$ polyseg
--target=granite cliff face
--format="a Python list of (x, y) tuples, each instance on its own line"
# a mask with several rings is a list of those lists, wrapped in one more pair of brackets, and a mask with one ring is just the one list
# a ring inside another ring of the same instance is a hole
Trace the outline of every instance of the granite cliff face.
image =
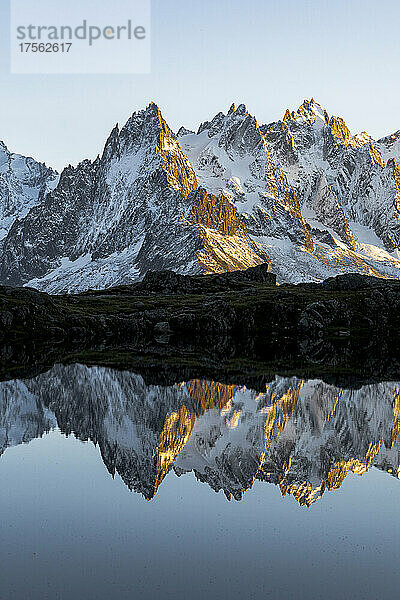
[(168, 269), (184, 274), (218, 273), (246, 268), (267, 262), (281, 282), (319, 281), (335, 274), (354, 272), (388, 278), (399, 277), (400, 213), (400, 138), (398, 132), (375, 142), (367, 133), (352, 135), (342, 118), (331, 115), (312, 98), (304, 101), (297, 111), (286, 111), (282, 120), (261, 126), (243, 104), (202, 123), (196, 133), (182, 127), (175, 136), (154, 103), (132, 116), (122, 128), (114, 127), (99, 158), (63, 170), (58, 183), (55, 173), (29, 159), (17, 158), (2, 147), (0, 154), (0, 193), (0, 213), (3, 217), (3, 239), (0, 243), (0, 282), (10, 285), (27, 285), (55, 293), (104, 288), (141, 279), (146, 272)]
[(283, 496), (291, 493), (300, 504), (309, 506), (325, 493), (339, 488), (350, 471), (361, 476), (374, 466), (395, 477), (399, 477), (400, 388), (398, 383), (377, 383), (354, 389), (345, 389), (316, 380), (276, 377), (266, 384), (262, 392), (235, 385), (228, 385), (206, 380), (192, 380), (167, 386), (146, 384), (142, 377), (130, 372), (79, 365), (64, 366), (56, 365), (49, 371), (34, 378), (0, 383), (0, 448), (3, 453), (7, 447), (27, 442), (58, 426), (63, 433), (98, 445), (105, 465), (112, 475), (119, 474), (128, 487), (150, 499), (156, 494), (164, 478), (173, 470), (178, 476), (192, 471), (199, 480), (237, 500), (258, 480), (278, 485)]

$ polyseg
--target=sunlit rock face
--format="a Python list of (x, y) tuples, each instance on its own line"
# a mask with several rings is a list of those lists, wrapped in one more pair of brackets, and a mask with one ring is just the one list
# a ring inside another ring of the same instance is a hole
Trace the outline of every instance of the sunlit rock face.
[(153, 498), (166, 476), (194, 474), (199, 481), (207, 484), (217, 492), (222, 490), (228, 498), (240, 499), (256, 480), (278, 486), (283, 496), (290, 494), (302, 505), (310, 506), (325, 493), (340, 488), (349, 472), (362, 475), (374, 466), (398, 478), (400, 461), (400, 383), (376, 383), (356, 389), (344, 389), (316, 380), (276, 377), (261, 393), (244, 387), (202, 380), (183, 382), (170, 386), (147, 385), (141, 376), (131, 373), (96, 367), (56, 365), (49, 371), (32, 379), (0, 383), (0, 433), (1, 451), (41, 436), (54, 427), (59, 427), (63, 433), (98, 445), (105, 465), (112, 475), (119, 474), (128, 487), (149, 499)]
[(313, 99), (305, 101), (296, 111), (286, 110), (282, 119), (262, 126), (243, 104), (231, 107), (226, 114), (222, 112), (199, 126), (197, 133), (183, 127), (174, 135), (156, 104), (152, 103), (144, 110), (134, 113), (122, 128), (117, 125), (111, 133), (100, 156), (94, 161), (85, 160), (76, 167), (67, 166), (60, 176), (32, 160), (10, 154), (4, 145), (0, 145), (0, 283), (26, 285), (54, 293), (104, 288), (141, 279), (146, 272), (170, 269), (179, 273), (198, 274), (240, 270), (267, 262), (281, 282), (318, 281), (340, 273), (355, 272), (384, 277), (399, 277), (400, 213), (400, 140), (399, 132), (375, 142), (365, 131), (354, 136), (341, 117), (331, 115)]

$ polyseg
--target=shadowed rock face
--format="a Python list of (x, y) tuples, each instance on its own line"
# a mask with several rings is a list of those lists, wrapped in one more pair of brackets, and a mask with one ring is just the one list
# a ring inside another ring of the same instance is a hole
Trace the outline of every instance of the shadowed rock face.
[(362, 475), (374, 466), (397, 478), (400, 464), (400, 383), (392, 382), (364, 385), (356, 389), (347, 389), (315, 380), (276, 376), (266, 383), (262, 392), (238, 385), (228, 385), (206, 380), (191, 380), (170, 385), (147, 384), (141, 376), (131, 372), (79, 365), (57, 366), (31, 379), (21, 379), (0, 383), (0, 451), (41, 436), (54, 427), (59, 427), (65, 435), (74, 434), (78, 439), (98, 443), (105, 466), (112, 475), (119, 474), (128, 487), (150, 499), (156, 494), (165, 477), (193, 472), (200, 481), (206, 483), (216, 491), (222, 490), (228, 498), (240, 500), (256, 479), (277, 485), (283, 495), (292, 494), (300, 504), (309, 506), (325, 493), (339, 488), (350, 471)]
[(57, 173), (42, 163), (38, 162), (31, 158), (12, 153), (8, 149), (0, 140), (0, 249), (3, 240), (16, 220), (24, 218), (34, 206), (42, 203), (47, 193), (57, 185), (58, 179)]

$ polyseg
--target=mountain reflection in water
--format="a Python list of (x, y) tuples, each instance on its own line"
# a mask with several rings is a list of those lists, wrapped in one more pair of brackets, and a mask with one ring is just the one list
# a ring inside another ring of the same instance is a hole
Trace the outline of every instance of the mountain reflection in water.
[(129, 489), (142, 494), (148, 500), (154, 497), (167, 474), (173, 470), (178, 477), (192, 471), (198, 480), (207, 484), (216, 491), (223, 490), (227, 498), (240, 500), (256, 479), (279, 486), (282, 495), (292, 494), (300, 504), (310, 506), (325, 493), (339, 488), (349, 472), (361, 475), (373, 466), (395, 477), (400, 477), (400, 382), (375, 383), (355, 389), (343, 389), (320, 381), (276, 376), (261, 392), (243, 387), (202, 380), (194, 380), (169, 386), (147, 385), (141, 375), (100, 367), (55, 365), (51, 370), (34, 378), (0, 382), (0, 453), (13, 446), (28, 442), (57, 427), (66, 435), (72, 434), (80, 440), (98, 444), (104, 464), (113, 476), (118, 473)]

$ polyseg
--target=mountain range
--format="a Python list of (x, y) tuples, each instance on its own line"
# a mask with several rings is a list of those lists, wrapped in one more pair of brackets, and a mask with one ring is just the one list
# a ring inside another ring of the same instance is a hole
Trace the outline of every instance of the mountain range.
[(118, 474), (129, 488), (150, 499), (155, 496), (164, 478), (173, 470), (178, 477), (190, 472), (217, 492), (222, 490), (228, 498), (240, 499), (256, 480), (279, 486), (282, 495), (291, 494), (302, 505), (310, 506), (327, 492), (339, 489), (349, 473), (363, 475), (373, 466), (394, 477), (400, 477), (400, 388), (397, 382), (371, 383), (352, 390), (315, 380), (276, 376), (269, 381), (262, 392), (238, 385), (229, 385), (207, 380), (191, 380), (166, 386), (145, 383), (143, 377), (131, 372), (76, 364), (67, 366), (56, 365), (48, 371), (30, 379), (17, 379), (0, 382), (0, 456), (10, 447), (31, 441), (58, 427), (63, 433), (98, 445), (104, 465), (113, 476)]
[(268, 263), (280, 283), (318, 281), (340, 273), (355, 272), (387, 278), (400, 278), (400, 131), (376, 141), (364, 132), (353, 136), (342, 118), (330, 115), (315, 99), (307, 100), (295, 111), (287, 110), (280, 121), (260, 125), (243, 105), (232, 105), (227, 113), (219, 113), (193, 132), (183, 127), (175, 134), (167, 124), (158, 106), (152, 103), (144, 110), (133, 114), (122, 128), (117, 125), (110, 134), (103, 151), (94, 161), (85, 160), (75, 167), (68, 165), (61, 174), (31, 159), (10, 153), (4, 144), (0, 143), (0, 283), (15, 286), (26, 285), (52, 293), (75, 292), (130, 283), (142, 278), (147, 271), (171, 270), (184, 274), (220, 273)]

